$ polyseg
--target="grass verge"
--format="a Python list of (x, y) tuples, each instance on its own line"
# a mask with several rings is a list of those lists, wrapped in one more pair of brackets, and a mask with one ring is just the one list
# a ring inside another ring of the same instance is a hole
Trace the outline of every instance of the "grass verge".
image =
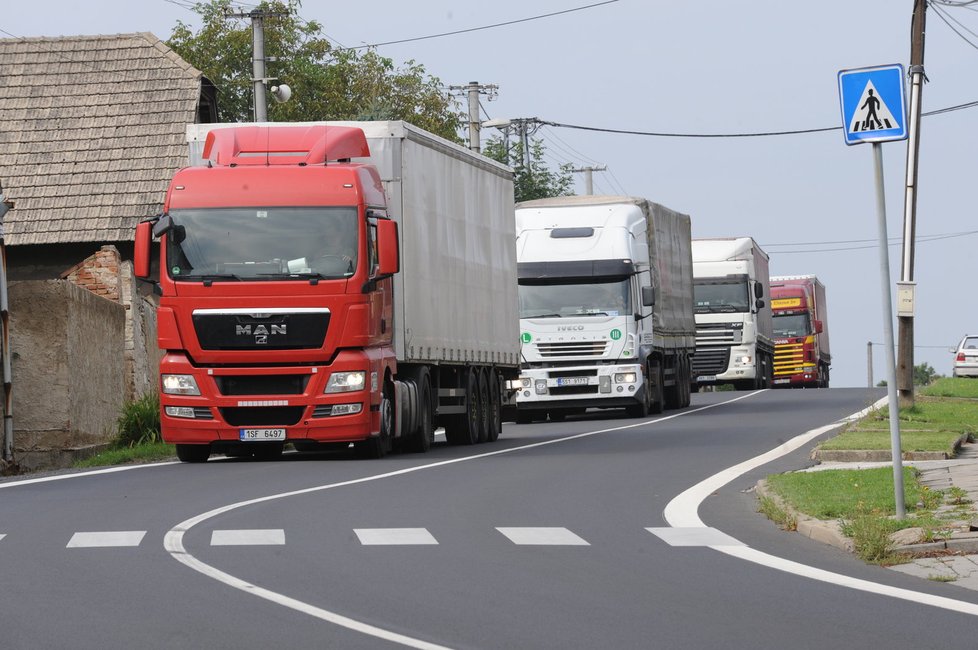
[[(966, 492), (957, 486), (943, 490), (933, 490), (919, 483), (919, 473), (911, 467), (904, 468), (904, 499), (907, 517), (896, 521), (892, 467), (856, 470), (839, 469), (770, 475), (765, 479), (772, 490), (792, 510), (821, 520), (839, 520), (843, 534), (852, 538), (856, 553), (867, 562), (886, 564), (902, 561), (895, 553), (891, 534), (899, 530), (914, 527), (921, 528), (923, 542), (950, 538), (956, 523), (973, 517), (975, 510)], [(900, 410), (901, 442), (904, 451), (953, 451), (955, 442), (963, 436), (974, 436), (978, 427), (978, 380), (944, 378), (919, 391), (914, 408)], [(848, 428), (838, 436), (819, 445), (823, 449), (868, 450), (889, 449), (890, 439), (887, 412), (874, 412)], [(781, 527), (788, 516), (780, 506), (765, 505), (763, 498), (758, 509)]]

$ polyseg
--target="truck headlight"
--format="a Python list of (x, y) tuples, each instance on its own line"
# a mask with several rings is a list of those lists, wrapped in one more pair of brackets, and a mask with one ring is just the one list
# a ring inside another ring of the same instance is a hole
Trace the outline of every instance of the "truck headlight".
[(635, 383), (637, 380), (637, 374), (634, 372), (627, 372), (623, 373), (616, 373), (614, 376), (614, 381), (619, 384), (626, 383)]
[(162, 389), (163, 393), (167, 394), (199, 396), (201, 394), (195, 379), (192, 375), (172, 374), (163, 374), (161, 377)]
[(365, 371), (353, 371), (349, 372), (337, 372), (332, 374), (327, 383), (324, 393), (328, 394), (333, 393), (338, 393), (360, 391), (364, 389), (366, 375)]

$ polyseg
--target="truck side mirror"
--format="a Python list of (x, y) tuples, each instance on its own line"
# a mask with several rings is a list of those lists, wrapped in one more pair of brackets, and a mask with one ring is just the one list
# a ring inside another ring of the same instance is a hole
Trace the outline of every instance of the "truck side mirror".
[[(759, 281), (755, 281), (755, 298), (762, 298), (764, 295), (764, 289), (763, 284)], [(760, 308), (764, 305), (758, 305), (758, 308)]]
[(149, 279), (150, 270), (152, 231), (153, 224), (148, 221), (144, 221), (137, 224), (136, 231), (134, 254), (134, 275), (138, 278)]
[(382, 278), (391, 276), (399, 271), (399, 248), (397, 223), (388, 219), (379, 219), (377, 223), (378, 251), (378, 263), (377, 276)]
[(757, 299), (755, 302), (755, 305), (758, 310), (762, 309), (765, 305), (765, 301), (761, 299)]
[(641, 289), (641, 301), (643, 306), (654, 306), (656, 300), (655, 291), (655, 287), (651, 286), (643, 286)]
[(815, 330), (815, 334), (819, 334), (823, 332), (823, 322), (820, 320), (815, 320), (814, 322)]

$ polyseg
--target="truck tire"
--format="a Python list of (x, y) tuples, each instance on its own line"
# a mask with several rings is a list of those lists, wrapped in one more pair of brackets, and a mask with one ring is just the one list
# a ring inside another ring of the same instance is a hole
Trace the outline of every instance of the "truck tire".
[(484, 443), (489, 440), (490, 430), (492, 426), (492, 418), (490, 412), (490, 402), (487, 370), (483, 368), (477, 371), (478, 409), (479, 418), (478, 429), (478, 443)]
[(201, 463), (206, 462), (210, 454), (210, 444), (176, 444), (176, 453), (179, 460), (186, 463)]
[(654, 373), (656, 380), (655, 384), (652, 390), (652, 400), (649, 410), (651, 414), (661, 414), (665, 408), (664, 370), (660, 361), (656, 363), (650, 366), (650, 374)]
[(385, 378), (380, 409), (380, 431), (378, 436), (359, 441), (354, 444), (354, 449), (359, 457), (369, 459), (379, 459), (385, 456), (391, 449), (395, 422), (394, 422), (396, 406), (394, 396), (394, 388), (389, 378)]
[(499, 378), (498, 374), (494, 369), (490, 369), (488, 375), (490, 424), (490, 428), (488, 434), (488, 442), (495, 442), (498, 438), (501, 432), (502, 426), (502, 409)]
[(417, 394), (417, 417), (418, 425), (413, 433), (405, 442), (404, 446), (407, 451), (417, 453), (425, 453), (430, 449), (434, 435), (432, 400), (432, 391), (429, 372), (427, 368), (420, 368), (415, 379), (418, 387)]
[(475, 370), (468, 367), (465, 371), (465, 410), (463, 414), (451, 417), (446, 423), (446, 438), (451, 445), (472, 445), (478, 443), (481, 416), (480, 412), (478, 382)]

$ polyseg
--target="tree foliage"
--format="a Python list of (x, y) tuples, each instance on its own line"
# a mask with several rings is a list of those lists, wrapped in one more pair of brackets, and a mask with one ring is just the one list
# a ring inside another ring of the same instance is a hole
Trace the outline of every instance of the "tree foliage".
[(549, 197), (572, 195), (572, 165), (566, 164), (559, 166), (557, 170), (552, 170), (543, 159), (546, 150), (540, 139), (530, 139), (529, 154), (529, 165), (524, 154), (524, 146), (521, 140), (511, 143), (500, 137), (492, 137), (482, 148), (482, 152), (488, 157), (508, 165), (514, 169), (514, 189), (516, 202)]
[[(292, 99), (279, 105), (266, 95), (269, 121), (368, 120), (403, 120), (456, 142), (462, 118), (457, 101), (443, 89), (440, 80), (427, 74), (424, 66), (412, 60), (400, 67), (370, 48), (361, 50), (335, 48), (322, 34), (322, 24), (299, 18), (300, 0), (273, 0), (260, 3), (255, 11), (264, 11), (266, 16), (263, 21), (267, 76), (292, 87)], [(201, 71), (217, 87), (219, 120), (226, 122), (253, 121), (252, 32), (250, 19), (231, 18), (232, 0), (212, 0), (195, 4), (193, 9), (203, 20), (198, 31), (179, 20), (166, 44), (189, 63)]]

